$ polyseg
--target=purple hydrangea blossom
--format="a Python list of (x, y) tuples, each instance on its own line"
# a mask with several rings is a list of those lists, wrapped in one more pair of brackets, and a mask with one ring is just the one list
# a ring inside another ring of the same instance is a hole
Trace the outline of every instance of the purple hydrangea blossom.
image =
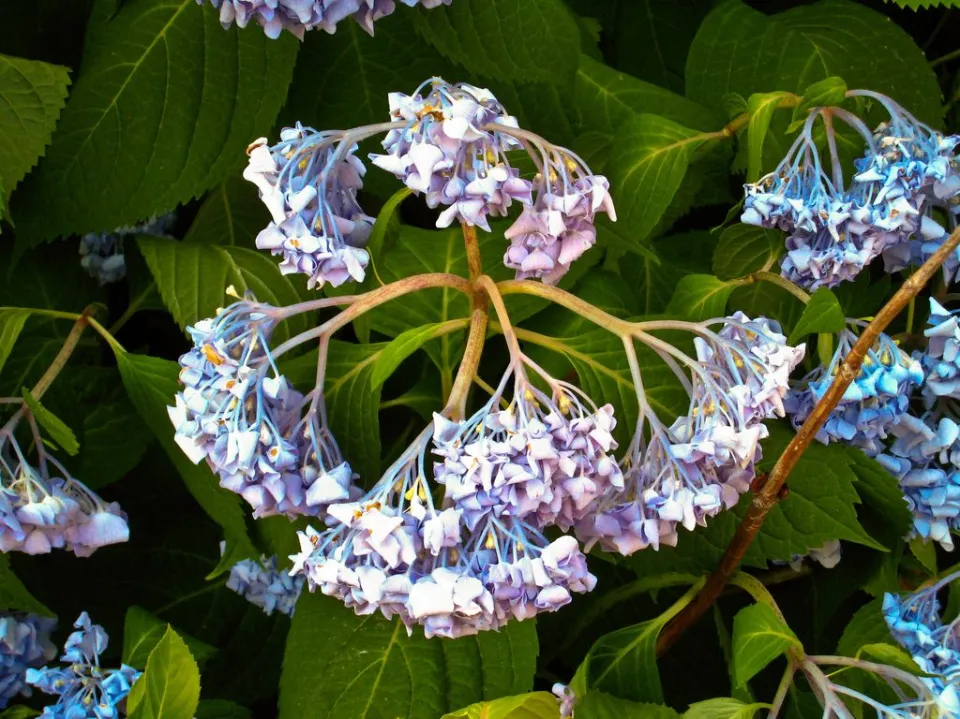
[(126, 276), (126, 268), (124, 252), (124, 241), (134, 235), (165, 236), (176, 219), (176, 214), (171, 212), (153, 217), (138, 225), (121, 227), (109, 232), (87, 234), (82, 237), (79, 249), (81, 257), (81, 265), (101, 286), (119, 281)]
[(919, 678), (929, 689), (934, 698), (939, 715), (947, 717), (960, 716), (960, 620), (955, 620), (950, 624), (944, 624), (936, 593), (950, 582), (960, 577), (960, 573), (956, 573), (931, 586), (906, 597), (885, 593), (882, 606), (885, 621), (893, 637), (912, 657), (921, 670), (931, 676)]
[(124, 713), (126, 699), (132, 686), (142, 674), (132, 667), (123, 664), (117, 669), (105, 669), (101, 667), (99, 657), (107, 649), (109, 637), (101, 626), (92, 624), (87, 612), (83, 612), (74, 625), (77, 630), (68, 636), (61, 659), (67, 665), (63, 668), (55, 667), (32, 668), (27, 670), (26, 682), (43, 692), (58, 697), (56, 703), (45, 707), (41, 716), (45, 719), (114, 719)]
[(318, 131), (298, 125), (281, 130), (281, 143), (268, 147), (266, 137), (255, 141), (248, 150), (249, 162), (242, 176), (257, 185), (262, 200), (271, 213), (272, 221), (257, 237), (256, 246), (283, 258), (280, 267), (282, 274), (300, 273), (308, 276), (308, 288), (321, 287), (328, 282), (336, 287), (349, 280), (362, 281), (370, 258), (364, 246), (368, 241), (374, 219), (364, 214), (356, 198), (366, 169), (356, 155), (356, 145), (342, 139), (343, 133)]
[(270, 337), (276, 322), (276, 309), (249, 297), (229, 306), (212, 319), (203, 320), (188, 329), (194, 341), (194, 348), (180, 358), (183, 391), (177, 394), (175, 406), (168, 408), (178, 445), (195, 464), (205, 459), (220, 478), (221, 486), (239, 494), (253, 507), (255, 517), (275, 516), (321, 515), (329, 503), (356, 497), (359, 491), (353, 484), (354, 475), (329, 431), (319, 423), (315, 406), (302, 413), (309, 402), (278, 373), (269, 350)]
[(923, 331), (928, 340), (927, 352), (914, 355), (921, 361), (926, 374), (926, 382), (924, 393), (928, 405), (932, 405), (938, 397), (960, 399), (960, 325), (954, 313), (941, 306), (935, 299), (930, 298), (930, 310), (929, 327)]
[[(251, 559), (242, 560), (232, 567), (227, 582), (227, 587), (263, 610), (265, 614), (270, 615), (276, 610), (288, 616), (293, 616), (296, 604), (302, 591), (305, 580), (303, 576), (291, 577), (288, 572), (278, 571), (277, 558), (263, 556), (259, 561)], [(221, 554), (224, 550), (224, 543), (221, 543)]]
[(26, 682), (26, 673), (28, 668), (38, 667), (51, 660), (56, 654), (56, 648), (50, 640), (50, 632), (56, 627), (56, 619), (31, 614), (12, 612), (0, 612), (0, 709), (4, 709), (10, 700), (18, 696), (31, 696), (31, 688)]
[[(835, 441), (855, 444), (872, 457), (883, 450), (882, 440), (886, 438), (889, 431), (909, 409), (910, 395), (923, 383), (924, 375), (920, 363), (903, 352), (889, 336), (881, 335), (865, 357), (859, 374), (854, 382), (849, 385), (841, 400), (817, 435), (817, 439), (825, 444)], [(787, 397), (786, 407), (795, 428), (799, 428), (832, 383), (841, 362), (859, 338), (852, 329), (844, 329), (839, 336), (838, 347), (827, 367), (820, 366), (807, 376)]]
[[(351, 18), (370, 34), (374, 35), (374, 22), (393, 13), (396, 5), (395, 0), (208, 0), (214, 9), (218, 9), (221, 24), (226, 28), (236, 25), (244, 29), (251, 21), (261, 26), (268, 37), (275, 39), (285, 30), (302, 40), (306, 31), (320, 29), (333, 34), (341, 21)], [(452, 0), (398, 0), (408, 7), (413, 7), (419, 4), (428, 9), (450, 4)], [(201, 6), (205, 0), (197, 0)]]

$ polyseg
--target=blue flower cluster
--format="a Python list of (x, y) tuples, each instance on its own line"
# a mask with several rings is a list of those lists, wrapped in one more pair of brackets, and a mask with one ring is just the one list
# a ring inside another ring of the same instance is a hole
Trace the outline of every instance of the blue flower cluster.
[[(960, 194), (960, 164), (956, 156), (960, 136), (942, 137), (885, 96), (866, 91), (850, 91), (847, 96), (875, 98), (890, 114), (890, 120), (871, 133), (860, 119), (841, 108), (816, 108), (811, 111), (798, 138), (778, 168), (758, 181), (747, 185), (742, 222), (787, 231), (787, 253), (781, 269), (787, 279), (810, 289), (833, 286), (853, 278), (874, 259), (883, 253), (888, 271), (896, 271), (931, 254), (945, 239), (948, 233), (931, 215), (936, 207), (946, 213), (950, 226), (955, 226), (959, 208), (955, 201)], [(864, 157), (856, 161), (856, 173), (849, 185), (845, 187), (832, 122), (835, 117), (846, 122), (862, 136), (867, 147)], [(832, 168), (828, 176), (812, 133), (817, 117), (824, 117)], [(955, 257), (947, 271), (955, 271), (960, 264)]]
[[(333, 35), (338, 23), (352, 17), (366, 32), (373, 35), (375, 21), (393, 13), (395, 9), (395, 0), (209, 0), (210, 4), (220, 11), (220, 20), (225, 29), (235, 24), (243, 29), (252, 20), (261, 26), (268, 37), (275, 39), (285, 30), (302, 40), (306, 30), (322, 29)], [(450, 4), (452, 0), (399, 0), (406, 6), (413, 7), (419, 4), (428, 9)], [(198, 4), (203, 5), (204, 0), (197, 0)]]
[[(908, 410), (911, 394), (924, 382), (924, 374), (920, 362), (903, 352), (889, 336), (881, 335), (864, 359), (859, 375), (848, 387), (839, 403), (817, 435), (817, 439), (824, 443), (839, 441), (859, 446), (871, 457), (883, 451), (882, 441)], [(842, 361), (859, 338), (853, 329), (847, 328), (839, 333), (837, 348), (828, 366), (819, 366), (805, 378), (788, 396), (785, 407), (795, 428), (799, 429), (832, 383)], [(848, 320), (851, 328), (857, 324)]]
[(960, 617), (949, 624), (943, 623), (937, 592), (950, 582), (960, 578), (960, 572), (916, 593), (903, 597), (889, 593), (885, 594), (883, 601), (884, 618), (891, 633), (897, 642), (910, 653), (920, 669), (933, 676), (919, 678), (934, 696), (939, 717), (960, 717)]
[[(408, 628), (420, 623), (428, 636), (459, 637), (560, 608), (571, 601), (573, 593), (592, 591), (596, 581), (575, 538), (566, 534), (552, 541), (543, 532), (550, 525), (567, 527), (585, 515), (600, 492), (622, 481), (616, 462), (608, 453), (617, 447), (610, 433), (615, 423), (611, 407), (597, 408), (575, 388), (558, 382), (549, 396), (518, 376), (513, 400), (506, 409), (497, 409), (498, 396), (468, 420), (454, 423), (437, 414), (433, 423), (360, 500), (328, 507), (328, 529), (320, 534), (312, 529), (300, 533), (301, 553), (293, 556), (295, 573), (306, 575), (308, 587), (339, 598), (361, 615), (379, 611), (387, 617), (399, 616)], [(431, 440), (436, 460), (433, 472), (436, 488), (428, 481), (424, 463)], [(501, 390), (513, 372), (511, 368), (504, 377)]]
[(180, 358), (182, 391), (176, 395), (175, 406), (168, 408), (177, 443), (195, 464), (204, 459), (219, 476), (221, 486), (242, 496), (254, 508), (254, 517), (320, 515), (329, 503), (355, 498), (359, 490), (353, 486), (353, 473), (317, 410), (322, 388), (315, 390), (312, 399), (299, 394), (277, 370), (269, 349), (270, 336), (278, 320), (277, 308), (258, 302), (250, 295), (220, 311), (215, 318), (203, 320), (188, 328), (195, 346)]
[(752, 320), (739, 312), (726, 320), (718, 333), (707, 331), (695, 340), (698, 362), (692, 366), (693, 378), (689, 413), (665, 428), (648, 406), (641, 405), (641, 423), (645, 418), (650, 427), (649, 437), (639, 430), (622, 464), (625, 481), (603, 495), (596, 510), (583, 517), (576, 525), (577, 534), (589, 547), (598, 542), (605, 549), (627, 555), (645, 547), (676, 546), (678, 524), (691, 531), (696, 525), (705, 526), (707, 518), (735, 505), (755, 477), (755, 465), (761, 456), (759, 440), (768, 435), (763, 420), (784, 415), (783, 399), (788, 390), (788, 375), (804, 357), (804, 347), (789, 347), (776, 322), (760, 318)]
[[(240, 561), (231, 568), (227, 583), (227, 587), (270, 615), (276, 610), (285, 615), (292, 616), (298, 599), (302, 591), (305, 580), (302, 576), (292, 577), (286, 572), (278, 571), (277, 558), (263, 556), (260, 561), (249, 559)], [(221, 542), (221, 553), (225, 549)]]
[(0, 709), (4, 709), (10, 700), (18, 696), (31, 696), (30, 686), (26, 684), (26, 673), (28, 668), (40, 666), (53, 658), (56, 653), (56, 648), (50, 640), (49, 635), (56, 625), (56, 619), (43, 617), (33, 614), (0, 612)]
[(136, 235), (164, 236), (172, 226), (176, 218), (175, 213), (171, 212), (147, 220), (139, 225), (121, 227), (110, 232), (90, 233), (82, 237), (79, 249), (81, 257), (81, 265), (101, 286), (119, 281), (126, 276), (126, 266), (124, 252), (124, 241)]
[[(520, 128), (489, 90), (462, 83), (453, 85), (434, 77), (410, 95), (390, 93), (390, 122), (342, 131), (318, 131), (298, 125), (281, 131), (281, 142), (270, 148), (263, 137), (251, 145), (244, 177), (256, 184), (273, 220), (257, 239), (257, 246), (282, 257), (281, 271), (308, 275), (308, 288), (363, 280), (369, 259), (366, 249), (374, 219), (364, 214), (356, 198), (366, 169), (355, 155), (359, 141), (385, 132), (384, 154), (370, 154), (371, 163), (393, 174), (409, 188), (423, 195), (431, 208), (443, 207), (436, 224), (445, 228), (456, 221), (490, 231), (488, 217), (504, 217), (515, 201), (524, 206), (521, 214), (505, 234), (511, 243), (503, 260), (521, 279), (538, 278), (553, 285), (596, 240), (595, 217), (600, 211), (616, 219), (607, 179), (594, 173), (573, 153)], [(533, 180), (523, 179), (506, 154), (513, 150), (526, 150), (538, 171)], [(429, 83), (430, 91), (420, 94)]]
[(937, 398), (960, 399), (960, 327), (955, 314), (942, 307), (935, 299), (930, 298), (930, 311), (929, 326), (923, 333), (928, 339), (927, 353), (917, 354), (927, 375), (924, 393), (928, 406), (932, 406)]
[(108, 646), (108, 636), (101, 626), (92, 624), (87, 612), (83, 612), (73, 626), (78, 630), (68, 636), (61, 659), (68, 666), (62, 667), (44, 667), (40, 669), (27, 669), (26, 682), (43, 692), (58, 697), (56, 703), (45, 707), (41, 719), (113, 719), (123, 714), (126, 698), (132, 686), (142, 674), (135, 669), (123, 664), (119, 669), (103, 669), (100, 665), (99, 656)]
[(126, 517), (117, 503), (106, 503), (95, 493), (69, 474), (66, 468), (44, 450), (42, 442), (36, 443), (40, 458), (37, 466), (30, 465), (12, 432), (0, 430), (0, 552), (20, 551), (30, 554), (45, 554), (56, 548), (65, 548), (82, 557), (88, 556), (101, 546), (128, 541), (129, 533)]

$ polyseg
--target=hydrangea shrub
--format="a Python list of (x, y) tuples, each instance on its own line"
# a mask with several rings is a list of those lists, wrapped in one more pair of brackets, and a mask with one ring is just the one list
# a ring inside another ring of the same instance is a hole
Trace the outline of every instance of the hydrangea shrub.
[(812, 2), (540, 0), (47, 0), (0, 8), (0, 348), (0, 719), (442, 718), (779, 717), (960, 717), (960, 442), (960, 126), (955, 2)]

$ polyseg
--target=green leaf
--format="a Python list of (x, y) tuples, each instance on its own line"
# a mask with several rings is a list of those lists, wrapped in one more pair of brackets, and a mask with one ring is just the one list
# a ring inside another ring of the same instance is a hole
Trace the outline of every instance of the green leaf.
[(11, 353), (31, 311), (24, 309), (0, 309), (0, 372)]
[(725, 316), (727, 301), (737, 285), (730, 282), (724, 282), (711, 275), (694, 274), (683, 277), (679, 282), (666, 310), (667, 313), (677, 315), (691, 321), (700, 321)]
[(188, 490), (208, 515), (224, 529), (228, 542), (239, 543), (243, 556), (252, 557), (258, 555), (247, 533), (244, 511), (239, 496), (218, 487), (217, 480), (208, 467), (195, 465), (185, 456), (174, 440), (174, 433), (167, 414), (167, 406), (172, 403), (178, 388), (179, 365), (175, 362), (148, 356), (116, 352), (117, 361), (123, 383), (132, 402), (143, 420), (153, 432), (177, 469)]
[(42, 62), (0, 55), (0, 216), (7, 214), (3, 210), (7, 193), (12, 192), (42, 155), (49, 141), (65, 101), (70, 80), (67, 68)]
[[(140, 606), (132, 606), (127, 610), (124, 626), (122, 662), (141, 670), (147, 665), (149, 656), (163, 638), (168, 629), (168, 624)], [(217, 651), (216, 648), (184, 634), (182, 638), (190, 652), (200, 666)]]
[(617, 152), (608, 165), (612, 194), (617, 204), (619, 220), (630, 228), (632, 240), (642, 244), (650, 235), (673, 200), (686, 174), (694, 151), (707, 138), (704, 134), (654, 114), (641, 114), (624, 123), (617, 132), (614, 143)]
[(681, 278), (689, 271), (685, 268), (662, 260), (639, 254), (633, 254), (622, 257), (618, 262), (621, 276), (630, 283), (638, 300), (638, 311), (642, 314), (647, 315), (665, 312)]
[(285, 97), (299, 43), (289, 35), (273, 41), (258, 31), (223, 30), (215, 7), (199, 7), (194, 0), (125, 0), (118, 10), (112, 0), (97, 0), (87, 26), (82, 67), (45, 158), (23, 186), (15, 212), (25, 218), (18, 228), (27, 232), (32, 245), (42, 238), (109, 229), (137, 221), (190, 200), (236, 173), (245, 164), (244, 147), (270, 128)]
[(870, 644), (889, 642), (891, 637), (890, 632), (883, 618), (882, 607), (882, 596), (872, 600), (858, 609), (845, 628), (837, 646), (837, 653), (844, 656), (856, 657), (861, 648)]
[(764, 141), (776, 110), (780, 105), (781, 101), (790, 96), (790, 93), (783, 92), (754, 93), (748, 99), (747, 110), (750, 114), (747, 130), (747, 150), (748, 160), (746, 180), (753, 183), (763, 175), (763, 153)]
[(22, 393), (24, 401), (30, 412), (52, 440), (66, 452), (71, 455), (75, 455), (79, 450), (79, 445), (73, 432), (65, 423), (40, 403), (27, 388), (23, 386)]
[(304, 594), (298, 605), (289, 634), (280, 687), (279, 716), (284, 719), (308, 715), (313, 719), (354, 719), (374, 716), (431, 719), (473, 703), (526, 692), (532, 688), (537, 651), (534, 621), (512, 622), (499, 632), (487, 632), (455, 640), (425, 639), (419, 628), (409, 638), (401, 621), (388, 622), (378, 615), (359, 617), (337, 600), (317, 594)]
[(657, 704), (632, 702), (601, 691), (589, 691), (581, 698), (576, 701), (575, 712), (576, 719), (679, 719), (680, 715), (676, 711), (669, 707)]
[(737, 685), (742, 686), (778, 656), (791, 648), (802, 650), (802, 646), (794, 633), (777, 615), (771, 607), (765, 604), (754, 604), (739, 611), (734, 619), (733, 644), (734, 677)]
[[(815, 82), (839, 75), (849, 87), (863, 87), (888, 94), (925, 121), (938, 124), (942, 115), (938, 83), (923, 54), (908, 34), (882, 14), (849, 0), (824, 0), (771, 16), (751, 8), (741, 0), (727, 0), (716, 7), (704, 20), (691, 47), (686, 67), (686, 88), (688, 97), (718, 111), (723, 110), (725, 95), (736, 93), (745, 97), (774, 88), (799, 94)], [(885, 48), (883, 53), (874, 52), (877, 47)]]
[(775, 263), (784, 250), (782, 233), (775, 230), (768, 229), (740, 223), (726, 228), (721, 234), (713, 255), (713, 270), (718, 279), (725, 280), (736, 279), (766, 268)]
[(877, 663), (895, 667), (916, 676), (928, 676), (902, 647), (886, 643), (873, 643), (862, 646), (859, 651), (859, 655), (868, 660)]
[(29, 719), (40, 715), (40, 712), (30, 707), (23, 705), (14, 705), (0, 712), (0, 719)]
[(128, 715), (133, 719), (194, 719), (194, 713), (198, 705), (200, 690), (200, 677), (199, 670), (186, 644), (173, 629), (168, 626), (165, 633), (150, 653), (144, 673), (136, 684), (137, 696), (132, 690), (128, 702)]
[[(177, 323), (183, 328), (205, 318), (214, 316), (216, 309), (234, 300), (225, 296), (225, 289), (232, 285), (241, 295), (248, 290), (252, 291), (258, 300), (275, 306), (295, 304), (301, 297), (293, 282), (305, 282), (301, 275), (285, 276), (281, 274), (273, 258), (255, 249), (219, 245), (203, 242), (180, 242), (167, 238), (138, 236), (137, 243), (154, 277), (162, 297)], [(277, 343), (308, 328), (309, 316), (299, 315), (280, 324), (274, 332), (272, 342)]]
[(887, 547), (892, 548), (898, 544), (901, 538), (907, 535), (913, 523), (913, 516), (898, 480), (883, 468), (875, 459), (868, 457), (858, 448), (846, 447), (846, 456), (857, 479), (856, 483), (857, 491), (864, 501), (864, 505), (876, 514), (876, 521), (871, 524), (872, 535)]
[(255, 248), (256, 237), (266, 226), (269, 221), (269, 216), (259, 199), (256, 187), (251, 183), (239, 177), (233, 177), (225, 183), (213, 189), (207, 196), (183, 239), (184, 243), (202, 243), (251, 249)]
[(911, 552), (930, 573), (934, 575), (937, 574), (937, 565), (936, 548), (934, 543), (929, 541), (925, 541), (921, 538), (917, 537), (910, 540), (909, 545)]
[(846, 320), (839, 302), (834, 294), (827, 287), (821, 287), (813, 293), (810, 300), (806, 305), (801, 316), (789, 338), (788, 343), (795, 343), (810, 334), (821, 333), (837, 333), (844, 329)]
[(195, 719), (250, 719), (251, 715), (251, 711), (246, 707), (227, 700), (217, 699), (202, 699), (199, 703), (195, 715)]
[(4, 554), (0, 554), (0, 612), (9, 611), (19, 611), (37, 614), (48, 617), (56, 616), (47, 607), (33, 597), (12, 570), (9, 565), (9, 558)]
[(914, 10), (927, 9), (936, 7), (953, 8), (960, 8), (960, 0), (884, 0), (887, 2), (892, 2), (901, 7)]
[(614, 134), (625, 122), (650, 109), (655, 109), (659, 116), (687, 127), (708, 131), (720, 128), (723, 124), (721, 118), (713, 111), (678, 94), (618, 71), (602, 63), (581, 55), (576, 77), (574, 99), (583, 117), (585, 126), (603, 133)]
[(691, 704), (686, 712), (682, 715), (684, 719), (751, 719), (759, 710), (768, 708), (772, 705), (761, 703), (745, 703), (735, 698), (715, 698)]
[(534, 692), (528, 694), (506, 697), (487, 702), (477, 703), (463, 709), (445, 714), (441, 719), (560, 719), (559, 706), (557, 698), (549, 692)]
[(380, 388), (397, 368), (401, 362), (412, 354), (429, 340), (444, 336), (456, 330), (466, 329), (470, 321), (466, 319), (457, 319), (442, 323), (437, 323), (411, 329), (399, 335), (384, 348), (377, 358), (373, 367), (370, 381), (373, 388)]
[(575, 17), (560, 0), (460, 0), (452, 5), (414, 14), (418, 32), (446, 57), (472, 72), (489, 77), (513, 81), (542, 81), (560, 83), (573, 76), (579, 55), (580, 35)]
[(847, 90), (847, 86), (843, 79), (839, 77), (831, 76), (812, 84), (805, 89), (800, 102), (793, 111), (793, 124), (806, 118), (811, 109), (817, 107), (826, 107), (839, 106), (843, 104)]

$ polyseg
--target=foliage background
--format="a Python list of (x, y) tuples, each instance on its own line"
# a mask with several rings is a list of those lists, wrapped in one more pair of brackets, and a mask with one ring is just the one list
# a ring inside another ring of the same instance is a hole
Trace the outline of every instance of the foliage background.
[[(284, 518), (253, 522), (238, 498), (219, 489), (208, 469), (191, 465), (175, 447), (164, 407), (175, 393), (178, 355), (188, 347), (182, 329), (224, 303), (223, 287), (252, 288), (263, 301), (289, 303), (307, 295), (301, 281), (280, 276), (272, 259), (252, 249), (266, 218), (253, 187), (240, 179), (246, 143), (296, 121), (323, 129), (384, 120), (388, 91), (410, 91), (432, 74), (489, 87), (524, 126), (575, 150), (610, 178), (621, 222), (601, 225), (598, 247), (576, 265), (562, 285), (622, 318), (668, 313), (696, 320), (732, 309), (775, 317), (792, 331), (804, 307), (775, 286), (737, 281), (782, 251), (778, 235), (724, 222), (748, 170), (771, 170), (784, 152), (789, 111), (737, 135), (720, 132), (756, 92), (803, 91), (826, 77), (889, 94), (935, 128), (960, 130), (960, 60), (932, 61), (957, 50), (953, 2), (762, 2), (687, 0), (460, 0), (435, 11), (401, 9), (377, 25), (374, 39), (346, 22), (336, 34), (268, 40), (256, 29), (223, 31), (213, 10), (189, 0), (37, 0), (0, 3), (0, 250), (6, 275), (0, 286), (0, 306), (78, 312), (93, 302), (128, 353), (117, 355), (90, 335), (44, 401), (76, 434), (81, 451), (64, 461), (90, 487), (121, 504), (130, 516), (131, 541), (82, 560), (62, 554), (0, 557), (0, 608), (24, 609), (39, 600), (66, 621), (85, 609), (115, 637), (113, 652), (142, 668), (166, 621), (185, 637), (203, 672), (199, 717), (334, 717), (436, 717), (469, 704), (568, 682), (592, 648), (612, 642), (620, 656), (596, 688), (625, 699), (668, 704), (681, 711), (693, 702), (718, 696), (769, 697), (779, 677), (767, 670), (738, 688), (727, 670), (733, 616), (747, 601), (734, 591), (660, 663), (661, 694), (650, 649), (651, 621), (682, 593), (676, 573), (699, 574), (715, 566), (743, 511), (726, 512), (670, 548), (622, 559), (591, 557), (601, 586), (558, 614), (458, 642), (412, 637), (378, 617), (357, 618), (331, 599), (304, 595), (293, 621), (265, 615), (225, 588), (217, 543), (225, 537), (235, 558), (265, 553), (286, 557), (295, 538)], [(891, 480), (855, 450), (814, 446), (791, 479), (791, 494), (769, 517), (745, 562), (768, 582), (808, 650), (853, 652), (869, 641), (888, 641), (875, 599), (907, 573), (925, 573), (956, 560), (900, 540), (907, 521)], [(375, 311), (334, 345), (327, 390), (332, 422), (347, 457), (364, 476), (375, 476), (441, 403), (462, 349), (462, 333), (427, 341), (422, 352), (400, 353), (388, 341), (411, 329), (467, 316), (467, 301), (437, 291)], [(577, 376), (591, 395), (629, 414), (632, 392), (616, 342), (570, 313), (525, 298), (510, 305), (539, 361), (559, 376)], [(371, 215), (385, 205), (388, 243), (376, 266), (384, 281), (423, 271), (467, 271), (459, 232), (433, 230), (431, 213), (415, 198), (387, 205), (396, 186), (371, 172), (363, 203)], [(0, 395), (17, 395), (39, 377), (61, 345), (70, 324), (47, 316), (0, 311)], [(127, 248), (128, 280), (100, 288), (78, 265), (78, 235), (125, 225), (179, 206), (175, 240), (143, 237)], [(835, 293), (847, 316), (869, 316), (891, 294), (889, 279), (865, 277)], [(836, 537), (845, 540), (842, 569), (797, 572), (768, 565)], [(504, 245), (501, 224), (482, 240), (485, 265), (496, 278)], [(665, 375), (648, 381), (653, 401), (668, 409), (678, 400)], [(774, 427), (764, 450), (769, 463), (789, 440), (789, 429)], [(311, 380), (313, 359), (305, 355), (284, 367), (291, 379)], [(483, 364), (493, 377), (505, 354), (494, 337)], [(623, 715), (595, 700), (581, 711), (585, 718)]]

